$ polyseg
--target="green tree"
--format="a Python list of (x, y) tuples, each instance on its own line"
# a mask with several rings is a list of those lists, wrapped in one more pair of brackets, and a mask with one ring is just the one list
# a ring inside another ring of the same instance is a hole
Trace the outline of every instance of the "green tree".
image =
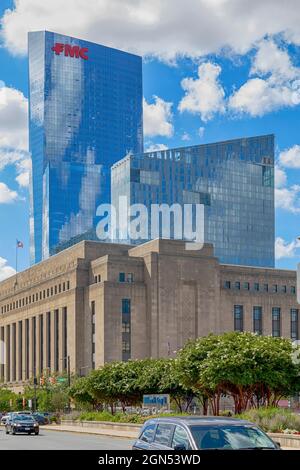
[(219, 415), (219, 405), (222, 394), (232, 396), (235, 404), (235, 412), (240, 413), (250, 405), (262, 403), (269, 406), (277, 404), (279, 399), (299, 390), (299, 365), (292, 358), (299, 354), (299, 350), (295, 350), (290, 340), (281, 338), (264, 337), (249, 333), (230, 332), (222, 335), (210, 335), (190, 343), (179, 353), (179, 366), (181, 370), (183, 383), (208, 396), (214, 414)]

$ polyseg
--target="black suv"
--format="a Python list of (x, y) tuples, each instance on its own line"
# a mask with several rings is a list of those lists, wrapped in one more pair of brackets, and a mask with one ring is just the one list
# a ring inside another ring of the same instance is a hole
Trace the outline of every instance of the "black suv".
[(279, 450), (281, 447), (259, 428), (255, 425), (247, 421), (232, 418), (210, 417), (178, 417), (173, 418), (157, 418), (146, 421), (138, 438), (133, 445), (134, 450), (173, 450), (177, 451), (190, 450), (214, 450), (218, 449), (227, 450), (254, 450), (258, 449), (265, 450)]

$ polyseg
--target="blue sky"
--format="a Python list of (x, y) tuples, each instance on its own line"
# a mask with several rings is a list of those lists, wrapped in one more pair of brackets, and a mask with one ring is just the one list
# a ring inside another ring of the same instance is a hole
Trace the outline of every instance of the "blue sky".
[(24, 241), (24, 249), (19, 251), (19, 270), (29, 266), (29, 213), (28, 196), (27, 111), (28, 84), (27, 75), (26, 36), (27, 30), (48, 29), (136, 52), (144, 55), (144, 95), (145, 141), (146, 147), (175, 146), (190, 145), (247, 136), (274, 133), (276, 137), (276, 238), (277, 266), (294, 270), (300, 259), (300, 246), (295, 240), (300, 233), (300, 138), (299, 134), (300, 100), (300, 4), (294, 0), (287, 0), (283, 6), (281, 1), (272, 0), (273, 19), (267, 6), (268, 1), (238, 2), (234, 0), (159, 0), (146, 1), (142, 0), (67, 0), (63, 1), (65, 16), (61, 12), (61, 0), (47, 2), (19, 0), (17, 8), (12, 0), (0, 0), (1, 35), (0, 60), (0, 280), (12, 273), (15, 265), (15, 239)]

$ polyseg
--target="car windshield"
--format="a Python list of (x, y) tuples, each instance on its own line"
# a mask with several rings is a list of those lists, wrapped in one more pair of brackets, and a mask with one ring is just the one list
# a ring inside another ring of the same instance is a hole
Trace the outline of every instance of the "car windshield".
[(253, 449), (262, 448), (275, 449), (276, 447), (272, 440), (268, 436), (255, 426), (249, 425), (226, 425), (222, 426), (191, 426), (191, 431), (198, 449)]
[(16, 415), (18, 416), (14, 416), (14, 420), (17, 421), (33, 421), (33, 418), (31, 416), (27, 415)]

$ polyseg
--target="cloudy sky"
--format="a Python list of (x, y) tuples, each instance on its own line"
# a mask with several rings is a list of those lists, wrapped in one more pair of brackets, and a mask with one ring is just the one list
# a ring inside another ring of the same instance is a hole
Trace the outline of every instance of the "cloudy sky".
[(26, 268), (29, 263), (28, 184), (30, 164), (28, 152), (27, 120), (28, 110), (27, 31), (46, 29), (86, 39), (144, 55), (144, 111), (146, 148), (161, 148), (202, 143), (245, 136), (274, 133), (276, 137), (276, 246), (277, 267), (294, 269), (300, 260), (300, 244), (295, 240), (300, 233), (300, 6), (299, 0), (153, 0), (52, 0), (48, 2), (40, 0), (0, 0), (0, 267), (0, 280), (15, 272), (15, 238), (24, 241), (24, 249), (19, 251), (19, 268)]

